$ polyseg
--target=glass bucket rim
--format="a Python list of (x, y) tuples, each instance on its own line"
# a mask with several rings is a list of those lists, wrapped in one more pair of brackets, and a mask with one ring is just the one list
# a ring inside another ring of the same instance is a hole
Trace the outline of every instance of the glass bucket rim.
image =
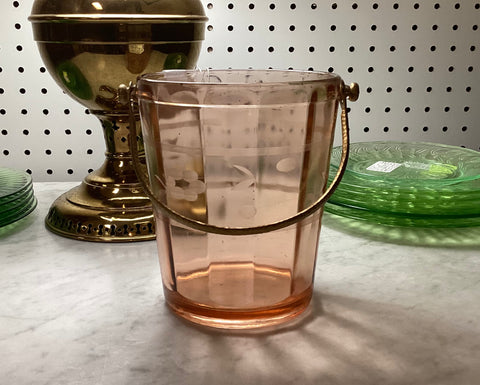
[[(205, 70), (195, 69), (177, 69), (173, 70), (165, 70), (157, 72), (140, 75), (137, 79), (137, 87), (140, 88), (142, 84), (146, 85), (165, 84), (172, 84), (185, 85), (191, 87), (203, 87), (207, 86), (224, 87), (238, 87), (265, 86), (277, 88), (312, 85), (326, 83), (342, 83), (342, 78), (335, 73), (324, 71), (296, 70), (272, 69), (209, 69)], [(284, 80), (243, 82), (237, 81), (215, 82), (200, 79), (200, 80), (187, 79), (188, 75), (200, 75), (207, 76), (209, 79), (216, 74), (225, 73), (236, 73), (269, 74), (289, 74)], [(166, 77), (169, 75), (182, 75), (184, 78), (174, 76)]]

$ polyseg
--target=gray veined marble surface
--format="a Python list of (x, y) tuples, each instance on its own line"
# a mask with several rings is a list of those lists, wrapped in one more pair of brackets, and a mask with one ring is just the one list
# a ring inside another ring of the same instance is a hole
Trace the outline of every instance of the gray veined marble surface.
[(426, 232), (377, 231), (375, 236), (365, 236), (376, 229), (348, 224), (327, 214), (324, 219), (316, 275), (314, 299), (308, 313), (296, 323), (275, 331), (248, 334), (220, 332), (190, 325), (173, 316), (164, 305), (155, 242), (128, 244), (98, 244), (71, 240), (54, 235), (44, 228), (43, 221), (51, 202), (72, 183), (35, 183), (35, 191), (40, 204), (35, 213), (15, 226), (0, 232), (0, 384), (132, 385), (155, 384), (356, 384), (474, 385), (480, 383), (480, 238), (478, 229)]

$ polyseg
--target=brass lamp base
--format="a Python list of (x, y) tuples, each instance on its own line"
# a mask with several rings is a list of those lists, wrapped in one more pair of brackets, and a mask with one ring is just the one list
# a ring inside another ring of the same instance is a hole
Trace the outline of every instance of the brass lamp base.
[(63, 194), (54, 201), (45, 220), (46, 227), (52, 232), (65, 237), (86, 241), (109, 242), (125, 242), (155, 240), (155, 223), (150, 201), (138, 184), (132, 183), (128, 185), (108, 184), (98, 184), (98, 175), (89, 174), (81, 184)]
[(125, 209), (98, 207), (87, 207), (74, 202), (79, 195), (83, 195), (83, 191), (87, 188), (84, 183), (63, 194), (54, 201), (45, 220), (46, 227), (54, 233), (66, 237), (86, 241), (109, 242), (120, 242), (143, 241), (155, 239), (155, 225), (151, 206)]
[[(59, 197), (52, 205), (46, 219), (46, 225), (49, 230), (60, 235), (81, 240), (107, 242), (141, 241), (155, 238), (154, 217), (150, 201), (141, 188), (133, 168), (128, 142), (129, 132), (129, 114), (128, 101), (123, 98), (127, 85), (135, 81), (138, 75), (169, 69), (194, 68), (199, 55), (207, 20), (201, 0), (126, 0), (90, 1), (34, 0), (30, 17), (35, 39), (47, 70), (63, 91), (99, 118), (102, 123), (106, 145), (106, 161), (100, 169), (89, 174), (80, 185)], [(131, 128), (140, 136), (140, 127), (137, 116), (136, 127)], [(139, 153), (143, 151), (139, 142)]]
[[(45, 221), (47, 228), (56, 234), (79, 240), (103, 242), (126, 242), (151, 240), (155, 239), (155, 226), (152, 205), (150, 200), (141, 187), (134, 169), (127, 139), (129, 134), (129, 113), (107, 114), (94, 112), (101, 121), (107, 146), (106, 158), (103, 164), (99, 169), (88, 174), (80, 185), (68, 191), (56, 199), (50, 209)], [(138, 126), (133, 128), (137, 133), (140, 128), (137, 121)]]

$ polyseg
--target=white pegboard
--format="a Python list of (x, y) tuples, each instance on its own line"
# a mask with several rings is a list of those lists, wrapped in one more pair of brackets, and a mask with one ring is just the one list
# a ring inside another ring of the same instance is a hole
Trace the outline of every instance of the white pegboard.
[[(203, 2), (208, 18), (206, 34), (198, 64), (199, 68), (287, 68), (334, 71), (347, 82), (355, 81), (360, 84), (361, 94), (359, 101), (351, 104), (352, 141), (392, 140), (437, 142), (480, 149), (480, 16), (480, 2), (472, 0), (452, 1), (355, 1), (213, 0)], [(62, 92), (43, 67), (28, 20), (33, 0), (6, 0), (0, 5), (4, 21), (0, 26), (0, 166), (29, 170), (37, 181), (81, 180), (89, 170), (98, 168), (104, 159), (104, 146), (102, 130), (96, 118)]]

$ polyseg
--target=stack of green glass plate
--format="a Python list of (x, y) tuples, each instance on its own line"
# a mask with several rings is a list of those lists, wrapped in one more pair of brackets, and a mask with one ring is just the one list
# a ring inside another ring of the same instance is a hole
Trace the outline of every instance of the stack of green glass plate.
[[(343, 178), (337, 189), (324, 207), (327, 212), (347, 217), (386, 225), (399, 226), (434, 227), (457, 227), (480, 226), (480, 152), (459, 147), (430, 143), (374, 142), (352, 143), (348, 164)], [(336, 173), (341, 156), (341, 148), (337, 147), (332, 150), (330, 178)]]
[(35, 208), (37, 204), (37, 201), (34, 194), (31, 176), (24, 172), (6, 168), (0, 168), (0, 227), (6, 226), (19, 220), (31, 213)]

